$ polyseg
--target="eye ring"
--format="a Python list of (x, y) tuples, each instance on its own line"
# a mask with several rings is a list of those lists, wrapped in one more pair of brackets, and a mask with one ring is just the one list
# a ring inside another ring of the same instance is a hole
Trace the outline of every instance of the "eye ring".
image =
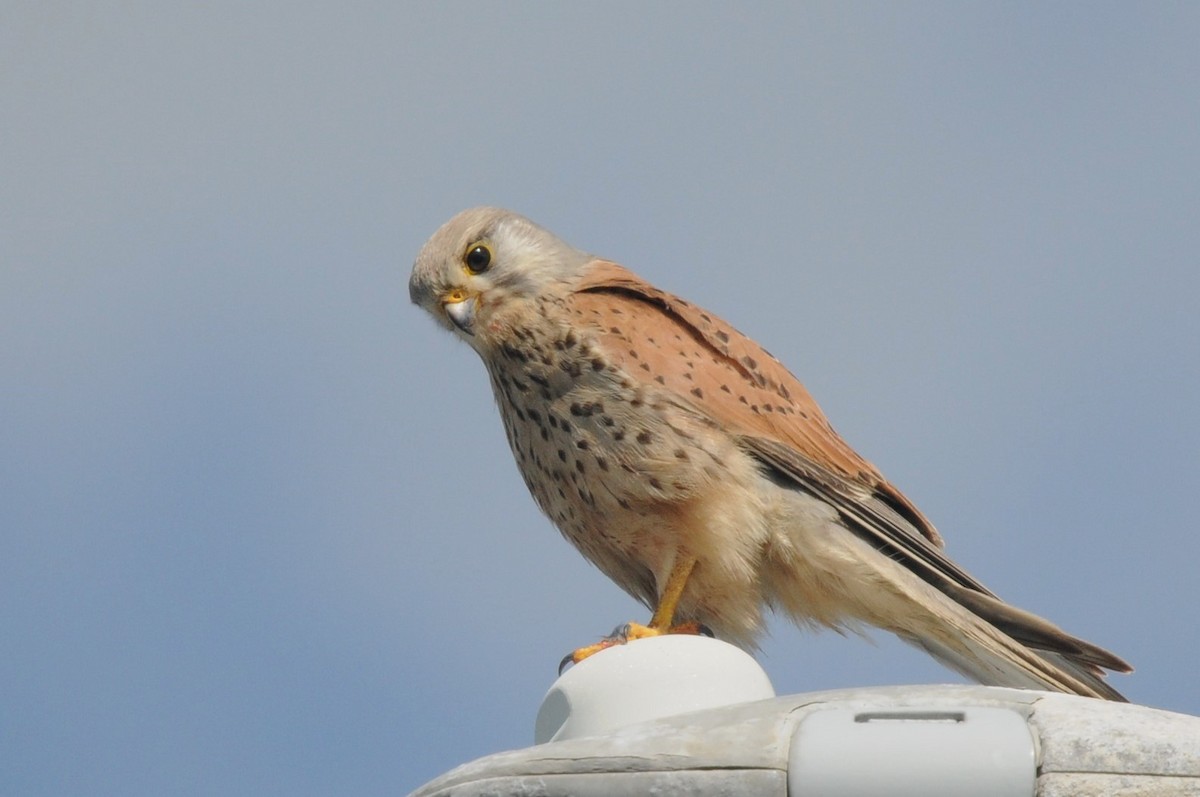
[(490, 268), (493, 258), (491, 247), (482, 242), (477, 242), (470, 245), (464, 255), (463, 260), (465, 268), (472, 274), (480, 274), (486, 271)]

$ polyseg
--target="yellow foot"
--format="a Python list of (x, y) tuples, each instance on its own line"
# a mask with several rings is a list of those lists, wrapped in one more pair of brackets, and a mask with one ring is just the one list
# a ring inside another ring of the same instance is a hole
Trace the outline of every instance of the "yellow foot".
[(558, 669), (560, 676), (569, 664), (576, 664), (600, 651), (638, 639), (670, 634), (683, 634), (713, 636), (711, 630), (697, 622), (688, 622), (673, 626), (667, 629), (661, 629), (632, 622), (617, 627), (609, 636), (594, 644), (577, 649), (562, 659)]

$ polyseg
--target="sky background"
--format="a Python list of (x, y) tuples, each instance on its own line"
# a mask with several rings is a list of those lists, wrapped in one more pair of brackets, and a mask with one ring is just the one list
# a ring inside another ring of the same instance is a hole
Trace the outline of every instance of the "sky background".
[[(1138, 673), (1112, 679), (1135, 702), (1200, 714), (1196, 495), (1200, 488), (1200, 6), (1193, 4), (770, 4), (50, 3), (7, 1), (0, 12), (0, 793), (16, 795), (401, 794), (461, 762), (531, 743), (534, 715), (562, 654), (645, 612), (588, 565), (536, 511), (511, 460), (481, 363), (408, 301), (406, 281), (419, 246), (451, 214), (478, 203), (506, 206), (716, 312), (759, 340), (804, 380), (841, 433), (934, 519), (952, 557), (1004, 597), (1128, 658)], [(880, 633), (873, 642), (801, 632), (777, 620), (760, 658), (780, 694), (857, 685), (957, 681), (949, 671)]]

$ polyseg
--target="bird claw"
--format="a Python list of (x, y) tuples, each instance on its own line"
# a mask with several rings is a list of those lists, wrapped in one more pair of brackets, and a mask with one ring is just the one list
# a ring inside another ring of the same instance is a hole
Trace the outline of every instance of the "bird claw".
[(705, 625), (697, 622), (687, 622), (663, 630), (633, 622), (617, 625), (610, 634), (594, 644), (579, 648), (564, 656), (557, 667), (560, 677), (570, 665), (577, 664), (587, 658), (607, 648), (625, 644), (633, 640), (672, 634), (702, 635), (711, 638), (715, 638), (714, 632)]

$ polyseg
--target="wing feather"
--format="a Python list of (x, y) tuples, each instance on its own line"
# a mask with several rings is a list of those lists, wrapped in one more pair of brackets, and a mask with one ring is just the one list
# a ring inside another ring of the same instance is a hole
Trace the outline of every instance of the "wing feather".
[(858, 493), (863, 500), (874, 499), (887, 505), (935, 548), (942, 546), (941, 537), (926, 517), (869, 462), (842, 440), (801, 382), (767, 351), (720, 318), (672, 294), (656, 288), (623, 267), (607, 261), (596, 261), (571, 298), (574, 308), (599, 328), (601, 346), (633, 374), (639, 369), (691, 401), (735, 435), (772, 442), (794, 452), (791, 465), (815, 480), (828, 479)]
[(841, 439), (800, 381), (762, 347), (718, 317), (648, 283), (618, 264), (596, 260), (569, 300), (576, 312), (596, 328), (601, 348), (628, 372), (647, 378), (672, 391), (733, 434), (748, 453), (795, 486), (819, 496), (840, 512), (849, 528), (883, 553), (908, 567), (914, 574), (1022, 643), (1067, 657), (1081, 670), (1098, 675), (1100, 667), (1127, 672), (1132, 668), (1117, 656), (1066, 633), (1049, 622), (1006, 604), (944, 554), (942, 539), (930, 521), (872, 465)]

